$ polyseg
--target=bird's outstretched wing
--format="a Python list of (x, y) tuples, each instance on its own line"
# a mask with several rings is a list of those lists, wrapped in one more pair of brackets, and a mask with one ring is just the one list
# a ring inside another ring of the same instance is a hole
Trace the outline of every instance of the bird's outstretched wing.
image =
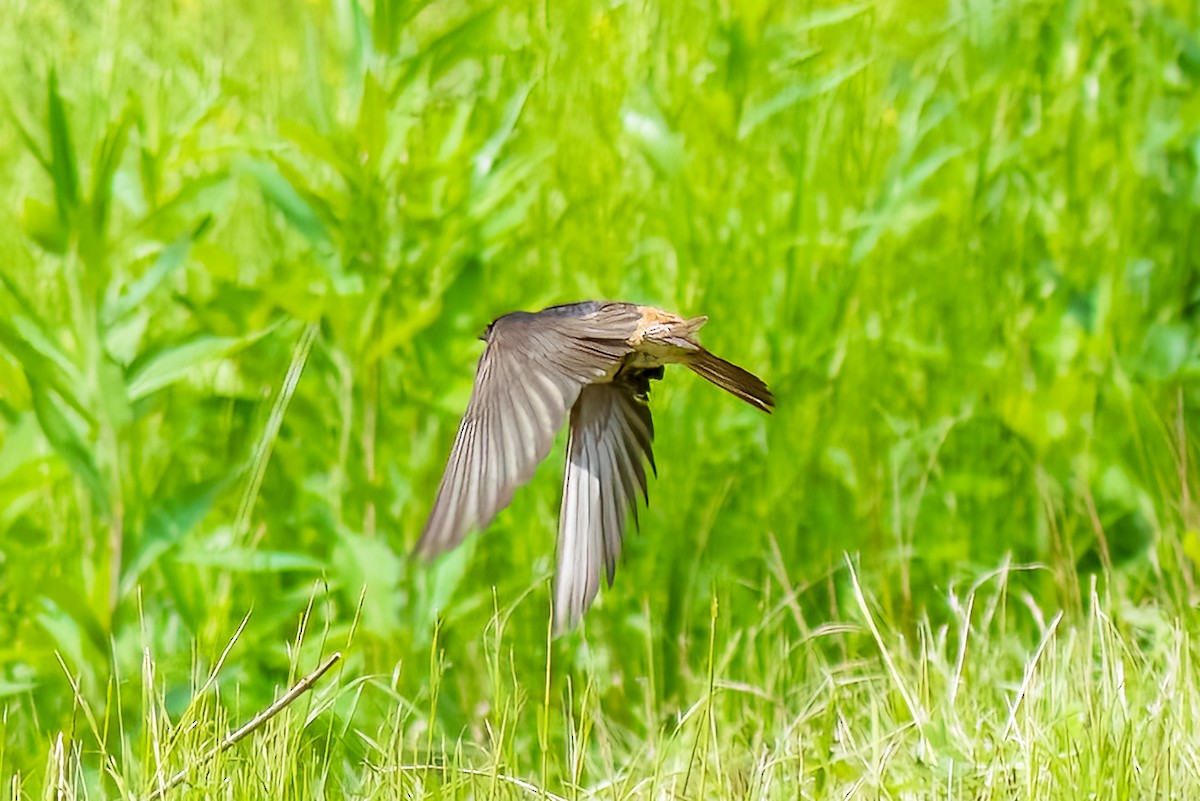
[(457, 546), (470, 530), (486, 527), (498, 511), (509, 503), (516, 488), (531, 479), (538, 463), (546, 457), (581, 389), (613, 368), (630, 350), (627, 341), (637, 325), (637, 308), (619, 304), (580, 304), (566, 312), (515, 313), (499, 318), (486, 333), (487, 347), (479, 362), (471, 398), (458, 430), (432, 510), (414, 551), (428, 558)]
[(618, 376), (615, 382), (585, 386), (571, 412), (569, 444), (560, 517), (554, 613), (556, 630), (560, 632), (573, 626), (592, 603), (598, 591), (602, 569), (611, 588), (628, 515), (632, 510), (636, 522), (638, 493), (647, 499), (645, 460), (654, 468), (652, 451), (653, 425), (647, 401), (648, 379), (644, 373), (629, 380)]

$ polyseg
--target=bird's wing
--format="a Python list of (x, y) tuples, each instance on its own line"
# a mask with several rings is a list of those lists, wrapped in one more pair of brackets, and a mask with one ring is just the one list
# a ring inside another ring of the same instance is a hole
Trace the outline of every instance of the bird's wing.
[(578, 318), (540, 316), (536, 314), (506, 315), (495, 322), (487, 334), (488, 345), (479, 362), (471, 398), (461, 421), (430, 516), (414, 551), (428, 558), (457, 546), (470, 530), (486, 527), (498, 511), (509, 503), (516, 488), (531, 479), (539, 462), (544, 459), (582, 387), (605, 374), (631, 350), (626, 342), (635, 324), (630, 313), (604, 309)]
[(618, 378), (615, 382), (584, 387), (571, 413), (567, 463), (560, 516), (554, 613), (556, 630), (561, 631), (574, 625), (592, 603), (598, 591), (602, 569), (611, 587), (629, 511), (636, 517), (638, 493), (648, 500), (644, 459), (654, 468), (652, 451), (653, 425), (646, 397), (646, 381), (638, 388)]

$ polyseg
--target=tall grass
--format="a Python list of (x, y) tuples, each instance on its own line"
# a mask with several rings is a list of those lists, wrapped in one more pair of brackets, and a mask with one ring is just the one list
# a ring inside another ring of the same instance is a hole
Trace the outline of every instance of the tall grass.
[[(145, 724), (118, 729), (128, 747), (100, 765), (108, 786), (132, 797), (271, 797), (430, 798), (442, 797), (545, 798), (1081, 798), (1189, 797), (1200, 779), (1195, 750), (1200, 699), (1192, 631), (1157, 605), (1117, 608), (1091, 585), (1085, 608), (1046, 619), (1032, 598), (1016, 593), (1011, 579), (1026, 568), (1008, 565), (944, 596), (952, 611), (939, 624), (922, 614), (910, 635), (884, 625), (852, 562), (841, 570), (853, 588), (856, 603), (842, 616), (813, 627), (805, 621), (784, 572), (762, 595), (770, 600), (758, 625), (732, 628), (714, 597), (707, 642), (682, 688), (678, 710), (658, 709), (653, 686), (596, 651), (575, 662), (558, 692), (545, 695), (512, 668), (525, 639), (505, 627), (512, 609), (499, 608), (480, 638), (481, 664), (455, 664), (434, 641), (428, 658), (397, 666), (391, 674), (339, 679), (288, 707), (232, 749), (221, 746), (234, 725), (220, 700), (220, 683), (197, 686), (187, 710), (171, 715), (165, 684), (149, 654), (136, 683), (143, 693)], [(44, 785), (47, 797), (81, 797), (99, 792), (93, 755), (79, 751), (78, 733), (51, 746)], [(436, 712), (448, 696), (480, 699), (468, 726), (448, 730)], [(404, 695), (404, 674), (412, 671), (426, 681), (426, 698)], [(1017, 619), (1030, 624), (1039, 636), (1026, 645), (1010, 631)], [(92, 724), (98, 713), (80, 699), (81, 717)], [(614, 689), (628, 701), (613, 705)]]
[[(1194, 774), (1195, 565), (1200, 555), (1194, 472), (1198, 360), (1195, 276), (1200, 272), (1200, 11), (1184, 2), (540, 4), (337, 2), (305, 4), (16, 4), (0, 27), (5, 106), (0, 147), (0, 418), (0, 772), (14, 796), (141, 794), (199, 756), (335, 648), (346, 654), (335, 680), (196, 772), (192, 792), (311, 795), (526, 794), (518, 779), (559, 795), (877, 796), (1050, 797), (1093, 785), (1099, 795), (1183, 795)], [(496, 314), (589, 296), (644, 301), (711, 318), (705, 344), (768, 378), (781, 403), (769, 420), (680, 374), (653, 388), (659, 474), (617, 577), (577, 634), (546, 642), (560, 450), (486, 533), (430, 567), (408, 560), (470, 387), (479, 331)]]

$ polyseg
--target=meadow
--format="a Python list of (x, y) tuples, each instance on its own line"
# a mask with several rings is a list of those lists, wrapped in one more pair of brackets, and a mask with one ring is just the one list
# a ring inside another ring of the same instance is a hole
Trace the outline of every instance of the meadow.
[[(1200, 5), (1182, 0), (900, 0), (674, 3), (418, 0), (8, 2), (0, 20), (0, 551), (0, 798), (1064, 799), (1191, 798), (1200, 793), (1200, 448)], [(615, 577), (577, 631), (552, 638), (549, 611), (564, 440), (488, 530), (430, 565), (411, 557), (471, 386), (483, 328), (500, 313), (590, 298), (626, 300), (709, 317), (704, 344), (765, 378), (779, 401), (769, 418), (678, 368), (652, 387), (657, 474)], [(275, 716), (254, 720), (292, 686), (298, 690)]]

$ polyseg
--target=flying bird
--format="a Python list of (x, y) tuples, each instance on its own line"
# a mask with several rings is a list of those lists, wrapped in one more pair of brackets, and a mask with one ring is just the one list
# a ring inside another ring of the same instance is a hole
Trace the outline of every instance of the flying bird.
[(431, 512), (414, 552), (427, 559), (456, 547), (470, 531), (485, 528), (510, 501), (516, 488), (530, 480), (569, 415), (570, 424), (558, 537), (554, 614), (557, 633), (576, 624), (597, 595), (602, 569), (611, 588), (629, 512), (637, 519), (637, 494), (648, 502), (646, 463), (656, 472), (652, 451), (653, 427), (648, 401), (651, 380), (661, 379), (666, 364), (681, 364), (744, 401), (770, 414), (775, 398), (761, 378), (704, 350), (695, 336), (708, 317), (685, 318), (660, 309), (628, 303), (590, 301), (549, 307), (536, 313), (512, 312), (493, 321), (480, 338), (487, 343), (478, 365), (473, 390), (458, 431)]

